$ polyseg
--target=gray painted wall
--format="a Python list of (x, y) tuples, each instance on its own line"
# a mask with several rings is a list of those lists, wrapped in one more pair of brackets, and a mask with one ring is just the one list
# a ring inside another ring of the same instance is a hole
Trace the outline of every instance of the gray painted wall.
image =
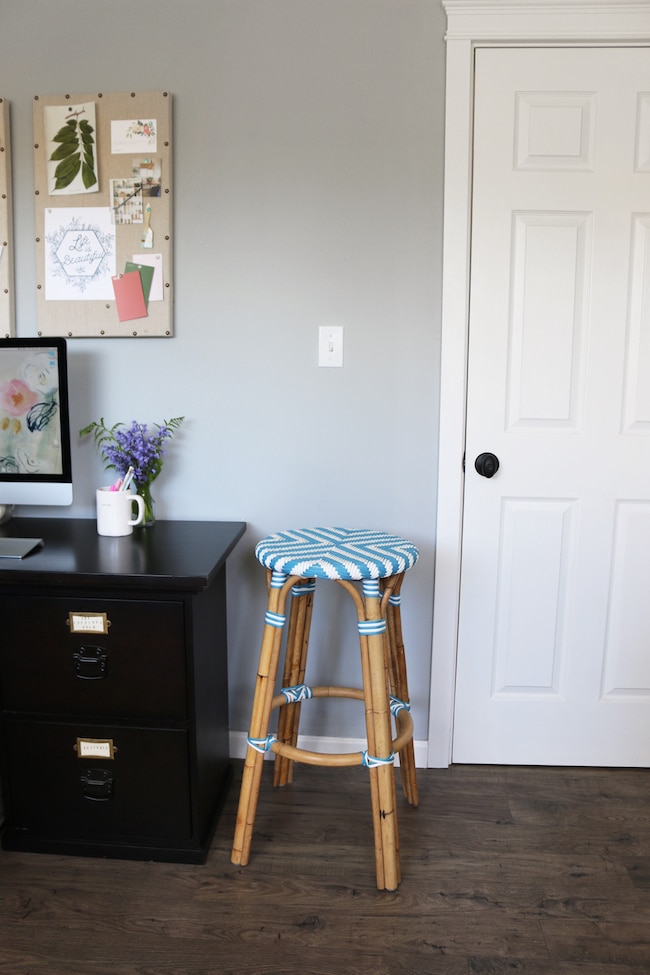
[[(255, 540), (271, 531), (293, 526), (327, 524), (381, 528), (406, 535), (419, 545), (422, 557), (404, 587), (404, 618), (417, 739), (426, 738), (432, 622), (437, 454), (443, 159), (444, 16), (438, 0), (118, 0), (33, 0), (4, 4), (0, 34), (0, 93), (12, 106), (17, 334), (36, 333), (32, 132), (33, 95), (94, 91), (169, 90), (174, 98), (176, 336), (172, 339), (75, 339), (70, 342), (73, 430), (93, 419), (154, 421), (184, 413), (188, 420), (171, 448), (155, 493), (161, 518), (246, 520), (250, 529), (229, 564), (230, 703), (232, 729), (246, 731), (265, 603), (263, 573), (252, 555)], [(315, 616), (312, 680), (358, 683), (353, 608), (324, 586)], [(89, 444), (74, 444), (75, 504), (57, 515), (93, 516), (94, 487), (104, 479), (100, 460)], [(314, 734), (362, 734), (359, 705), (334, 702), (304, 708), (305, 731)], [(317, 368), (319, 325), (344, 325), (344, 369)]]

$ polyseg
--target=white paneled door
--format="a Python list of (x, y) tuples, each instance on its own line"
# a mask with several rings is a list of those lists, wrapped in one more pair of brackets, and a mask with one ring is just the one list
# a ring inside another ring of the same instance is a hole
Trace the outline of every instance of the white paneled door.
[[(494, 49), (476, 52), (475, 121), (465, 499), (453, 758), (454, 762), (650, 766), (650, 51), (644, 48)], [(488, 456), (479, 474), (474, 463), (482, 453), (495, 456), (499, 466)]]

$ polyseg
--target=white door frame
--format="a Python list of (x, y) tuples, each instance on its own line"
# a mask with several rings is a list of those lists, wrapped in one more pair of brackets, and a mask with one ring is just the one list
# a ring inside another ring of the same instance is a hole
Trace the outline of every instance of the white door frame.
[(468, 346), (474, 49), (486, 46), (650, 45), (650, 0), (454, 0), (441, 0), (447, 15), (444, 223), (439, 463), (433, 641), (428, 740), (428, 767), (445, 767), (451, 763), (459, 605), (463, 511), (466, 380)]

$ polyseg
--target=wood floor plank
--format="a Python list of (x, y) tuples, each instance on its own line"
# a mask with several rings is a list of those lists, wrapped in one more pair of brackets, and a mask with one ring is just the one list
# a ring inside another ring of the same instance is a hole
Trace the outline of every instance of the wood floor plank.
[(271, 762), (265, 766), (250, 863), (245, 869), (229, 863), (242, 763), (236, 763), (236, 775), (205, 866), (198, 866), (0, 852), (0, 975), (300, 975), (647, 975), (650, 970), (650, 817), (647, 810), (650, 773), (642, 770), (526, 769), (456, 766), (446, 770), (419, 770), (421, 805), (416, 811), (398, 798), (402, 883), (397, 893), (376, 891), (368, 779), (356, 769), (335, 770), (300, 767), (293, 785), (273, 790)]

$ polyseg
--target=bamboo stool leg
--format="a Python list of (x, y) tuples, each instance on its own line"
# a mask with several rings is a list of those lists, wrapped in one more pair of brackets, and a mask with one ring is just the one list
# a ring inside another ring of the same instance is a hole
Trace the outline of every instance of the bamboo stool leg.
[[(312, 611), (315, 587), (315, 580), (301, 580), (298, 584), (293, 586), (288, 628), (283, 681), (283, 688), (291, 688), (304, 683)], [(301, 705), (299, 699), (282, 705), (279, 710), (277, 738), (280, 743), (296, 746), (298, 737)], [(295, 762), (282, 754), (275, 754), (273, 786), (283, 786), (293, 781)]]
[(364, 760), (369, 769), (375, 848), (377, 884), (378, 889), (396, 890), (400, 881), (399, 851), (395, 794), (394, 760), (390, 711), (388, 665), (384, 642), (386, 623), (382, 615), (378, 580), (364, 580), (362, 587), (365, 601), (360, 598), (355, 587), (347, 581), (336, 580), (353, 596), (357, 609), (365, 706), (368, 749)]
[[(233, 863), (244, 865), (248, 863), (264, 758), (264, 741), (268, 734), (271, 709), (285, 619), (284, 614), (287, 593), (296, 578), (273, 572), (270, 579), (266, 617), (255, 688), (247, 751), (245, 761), (231, 859)], [(257, 747), (250, 743), (255, 742)]]
[[(384, 592), (389, 594), (386, 600), (385, 611), (387, 623), (386, 639), (391, 691), (395, 698), (404, 703), (410, 702), (408, 686), (406, 662), (401, 621), (401, 588), (404, 578), (404, 573), (385, 579)], [(411, 806), (418, 807), (419, 798), (413, 740), (411, 738), (400, 752), (400, 778), (404, 795)], [(399, 711), (396, 717), (397, 729), (401, 731), (401, 719)]]
[[(381, 829), (381, 808), (377, 768), (369, 767), (369, 779), (374, 841), (377, 888), (381, 890), (385, 889), (384, 856)], [(361, 658), (362, 684), (365, 706), (366, 735), (368, 750), (368, 755), (377, 756), (377, 750), (373, 712), (369, 658), (368, 639), (360, 630), (359, 634)], [(365, 617), (361, 606), (360, 621)]]
[(365, 613), (368, 632), (368, 662), (372, 705), (371, 722), (376, 752), (370, 762), (379, 762), (370, 772), (376, 776), (379, 799), (379, 821), (378, 826), (381, 837), (383, 864), (383, 888), (389, 890), (394, 890), (399, 886), (400, 878), (397, 832), (397, 816), (394, 798), (394, 757), (392, 747), (392, 740), (387, 663), (384, 646), (385, 621), (381, 614), (379, 583), (375, 580), (366, 580), (363, 584), (365, 603)]

